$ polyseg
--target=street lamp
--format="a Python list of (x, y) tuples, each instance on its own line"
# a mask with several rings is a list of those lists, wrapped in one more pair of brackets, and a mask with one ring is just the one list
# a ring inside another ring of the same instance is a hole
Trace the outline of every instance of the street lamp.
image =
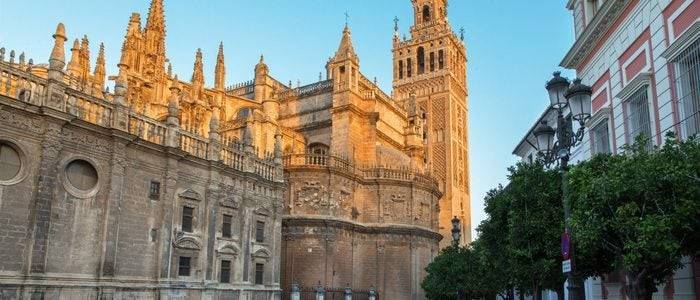
[[(562, 179), (562, 199), (564, 208), (566, 233), (571, 233), (570, 220), (571, 209), (568, 188), (567, 172), (571, 149), (576, 146), (583, 140), (586, 122), (591, 116), (591, 101), (592, 91), (591, 87), (582, 84), (580, 79), (575, 79), (572, 85), (567, 79), (561, 76), (560, 72), (555, 72), (553, 77), (546, 85), (550, 100), (550, 108), (557, 110), (557, 127), (553, 128), (544, 121), (533, 132), (536, 138), (537, 148), (547, 166), (555, 163), (559, 163)], [(569, 300), (583, 300), (583, 290), (574, 273), (573, 255), (570, 259), (571, 270), (567, 273)], [(572, 120), (577, 121), (579, 126), (577, 132), (573, 130)], [(570, 118), (565, 116), (566, 108), (570, 113)], [(566, 245), (572, 247), (574, 245)]]
[(452, 232), (453, 244), (456, 248), (458, 246), (460, 241), (461, 235), (460, 223), (460, 219), (455, 216), (452, 220), (452, 228), (451, 232)]

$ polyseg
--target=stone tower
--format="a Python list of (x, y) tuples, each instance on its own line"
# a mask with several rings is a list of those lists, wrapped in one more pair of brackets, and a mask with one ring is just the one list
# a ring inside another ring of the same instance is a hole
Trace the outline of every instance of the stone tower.
[(440, 188), (444, 195), (440, 203), (440, 214), (439, 218), (440, 232), (445, 238), (441, 242), (442, 247), (451, 244), (451, 219), (456, 215), (461, 221), (462, 237), (461, 244), (471, 242), (470, 197), (467, 118), (468, 114), (468, 91), (466, 75), (466, 49), (464, 43), (452, 30), (447, 17), (448, 0), (412, 0), (414, 11), (414, 23), (410, 30), (410, 38), (400, 37), (397, 19), (393, 39), (394, 97), (405, 106), (410, 102), (411, 95), (415, 95), (418, 109), (425, 119), (426, 129), (423, 136), (426, 141), (425, 159), (430, 172), (441, 181)]

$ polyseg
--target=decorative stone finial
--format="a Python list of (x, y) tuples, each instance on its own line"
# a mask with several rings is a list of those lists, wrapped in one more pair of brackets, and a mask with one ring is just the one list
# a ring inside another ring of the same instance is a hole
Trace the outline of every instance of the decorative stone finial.
[(176, 74), (169, 88), (171, 94), (168, 99), (169, 104), (168, 105), (168, 116), (167, 121), (169, 125), (178, 125), (179, 121), (179, 103), (180, 93), (179, 80)]
[(54, 41), (54, 46), (51, 53), (49, 60), (49, 79), (56, 80), (62, 80), (63, 73), (63, 69), (65, 66), (65, 53), (64, 44), (66, 40), (65, 28), (63, 24), (59, 23), (57, 26), (55, 34), (53, 35)]
[(19, 63), (20, 65), (24, 65), (25, 63), (25, 54), (23, 51), (19, 56)]
[(10, 58), (9, 62), (10, 64), (14, 64), (15, 56), (15, 50), (11, 50), (10, 53)]

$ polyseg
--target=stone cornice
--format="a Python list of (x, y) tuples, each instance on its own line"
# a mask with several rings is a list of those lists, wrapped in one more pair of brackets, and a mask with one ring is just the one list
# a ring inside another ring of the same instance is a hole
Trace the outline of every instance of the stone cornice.
[(559, 66), (569, 69), (577, 69), (584, 61), (602, 41), (603, 38), (615, 22), (621, 15), (624, 10), (633, 0), (609, 0), (604, 3), (592, 21), (588, 24), (583, 32), (579, 36), (572, 47), (561, 62)]
[(439, 241), (444, 237), (437, 232), (425, 227), (413, 225), (395, 224), (369, 223), (362, 223), (336, 218), (331, 216), (315, 215), (294, 215), (292, 216), (283, 216), (282, 221), (283, 227), (298, 226), (331, 227), (341, 229), (345, 229), (360, 233), (373, 234), (392, 234), (418, 236)]

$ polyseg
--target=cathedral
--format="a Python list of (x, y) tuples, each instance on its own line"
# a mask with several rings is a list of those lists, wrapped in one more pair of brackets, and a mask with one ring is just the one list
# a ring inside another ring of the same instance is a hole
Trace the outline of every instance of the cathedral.
[(133, 13), (128, 21), (116, 75), (106, 75), (104, 45), (100, 46), (93, 66), (88, 36), (69, 41), (64, 24), (57, 25), (48, 63), (40, 63), (0, 48), (0, 225), (0, 287), (0, 299), (289, 299), (291, 289), (300, 292), (303, 300), (321, 287), (329, 299), (338, 299), (348, 287), (356, 299), (425, 299), (421, 284), (427, 266), (440, 249), (452, 243), (453, 218), (460, 220), (462, 245), (471, 241), (468, 141), (468, 97), (465, 44), (448, 23), (447, 0), (412, 0), (414, 19), (409, 38), (400, 36), (397, 23), (393, 40), (393, 90), (389, 96), (363, 74), (349, 25), (342, 30), (338, 47), (326, 63), (326, 79), (297, 88), (277, 80), (261, 55), (249, 81), (227, 86), (224, 45), (219, 45), (213, 85), (204, 81), (202, 50), (196, 49), (192, 77), (186, 81), (174, 74), (165, 47), (166, 28), (164, 0), (152, 0), (144, 25), (140, 13)]

